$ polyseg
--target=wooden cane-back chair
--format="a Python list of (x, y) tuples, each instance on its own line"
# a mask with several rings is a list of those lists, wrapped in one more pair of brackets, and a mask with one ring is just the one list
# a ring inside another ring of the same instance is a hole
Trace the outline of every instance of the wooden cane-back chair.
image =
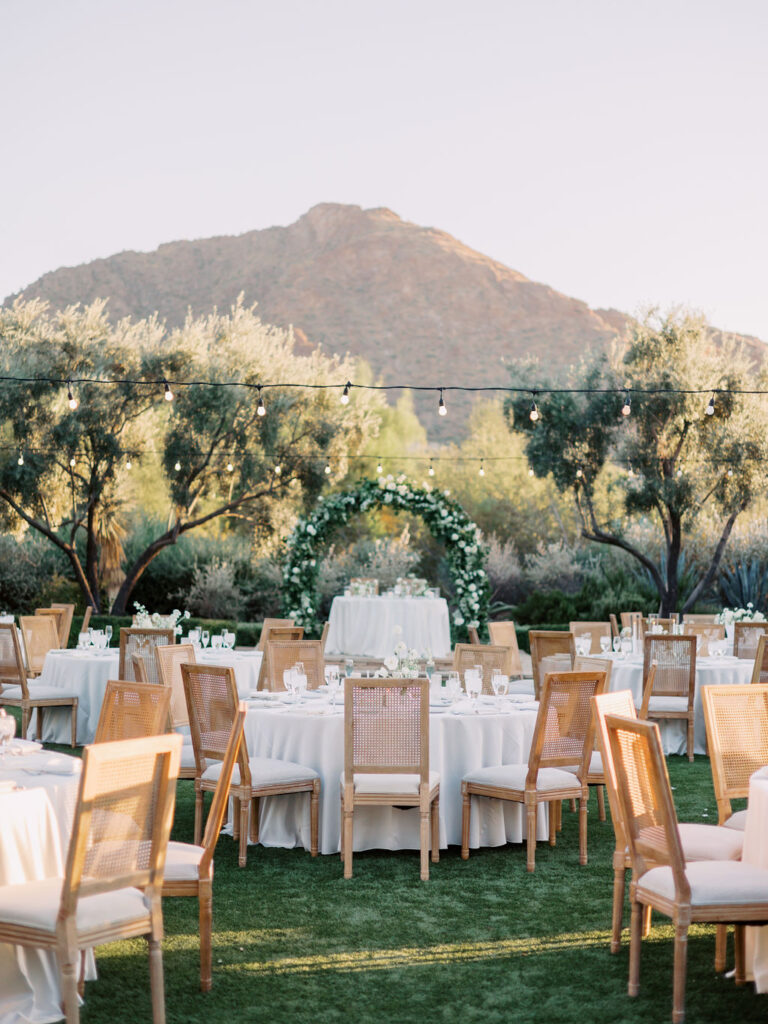
[(109, 942), (143, 936), (148, 940), (153, 1024), (164, 1024), (165, 1018), (161, 942), (163, 935), (161, 892), (166, 849), (174, 812), (180, 736), (165, 736), (86, 746), (71, 837), (63, 876), (0, 888), (0, 942), (49, 950), (56, 953), (65, 1018), (68, 1024), (79, 1022), (77, 970), (81, 951)]
[(323, 625), (320, 641), (321, 643), (321, 650), (324, 655), (326, 643), (330, 625), (329, 621), (326, 621)]
[[(604, 787), (606, 783), (603, 763), (597, 738), (597, 733), (595, 733), (594, 751), (590, 760), (587, 778), (588, 786), (596, 788), (599, 821), (606, 821), (604, 794)], [(609, 691), (612, 666), (612, 660), (604, 658), (576, 655), (573, 662), (573, 672), (579, 672), (592, 671), (603, 672), (605, 676), (604, 691)]]
[(325, 665), (321, 640), (302, 640), (291, 642), (269, 641), (266, 656), (268, 662), (267, 675), (271, 691), (285, 691), (284, 671), (300, 661), (304, 666), (309, 690), (316, 690), (325, 683), (324, 675)]
[(170, 705), (170, 729), (180, 732), (183, 736), (183, 744), (179, 772), (179, 780), (195, 779), (197, 774), (195, 757), (191, 739), (186, 700), (181, 671), (181, 664), (196, 664), (195, 647), (191, 644), (175, 644), (154, 647), (158, 675), (162, 685), (169, 689), (171, 694)]
[(145, 660), (146, 678), (154, 684), (160, 684), (154, 653), (155, 647), (175, 644), (175, 632), (174, 628), (166, 629), (153, 629), (133, 627), (128, 628), (124, 627), (120, 629), (119, 677), (123, 681), (134, 681), (133, 656), (137, 655)]
[(294, 620), (289, 618), (284, 619), (272, 618), (265, 618), (262, 625), (259, 640), (256, 646), (256, 650), (264, 650), (266, 642), (269, 638), (269, 632), (274, 627), (292, 627), (294, 624)]
[(59, 637), (56, 618), (51, 615), (39, 615), (33, 616), (20, 616), (19, 621), (27, 659), (27, 665), (30, 676), (38, 676), (42, 671), (45, 659), (48, 652), (59, 648)]
[(557, 654), (566, 654), (570, 655), (572, 665), (575, 650), (573, 634), (569, 631), (554, 631), (530, 630), (529, 637), (535, 696), (538, 700), (541, 687), (541, 659)]
[(612, 632), (610, 622), (594, 621), (587, 622), (581, 621), (573, 621), (569, 623), (569, 628), (574, 637), (574, 642), (579, 638), (586, 634), (590, 635), (590, 648), (588, 652), (589, 655), (597, 655), (601, 654), (600, 637), (606, 637), (609, 641), (609, 651)]
[(638, 611), (632, 612), (620, 612), (621, 629), (629, 629), (632, 633), (636, 628), (639, 636), (642, 637), (643, 634), (644, 622), (643, 612)]
[(611, 627), (612, 638), (616, 638), (620, 636), (620, 630), (616, 616), (613, 612), (609, 614), (609, 619)]
[(744, 923), (768, 920), (768, 871), (735, 860), (686, 863), (657, 724), (606, 714), (605, 724), (615, 769), (623, 820), (632, 864), (629, 995), (638, 996), (643, 908), (655, 909), (673, 919), (674, 928), (673, 1022), (684, 1021), (688, 926), (693, 922), (736, 923), (736, 982), (744, 981)]
[(467, 632), (468, 640), (471, 645), (475, 645), (479, 646), (481, 643), (480, 635), (476, 627), (468, 627)]
[(683, 624), (716, 624), (717, 620), (716, 614), (700, 614), (684, 613), (682, 617)]
[(209, 991), (212, 986), (212, 958), (211, 954), (213, 857), (227, 809), (232, 775), (242, 741), (246, 707), (240, 702), (228, 739), (220, 773), (207, 819), (201, 846), (170, 841), (168, 845), (162, 892), (162, 897), (197, 897), (199, 908), (200, 966), (200, 986), (202, 991)]
[[(685, 720), (686, 724), (686, 749), (689, 762), (694, 760), (694, 710), (696, 659), (696, 638), (692, 636), (670, 636), (655, 634), (646, 634), (644, 641), (644, 665), (643, 670), (644, 692), (640, 718)], [(657, 663), (652, 685), (647, 684), (652, 662)]]
[(506, 648), (501, 646), (465, 644), (457, 643), (454, 649), (453, 670), (459, 672), (461, 678), (467, 670), (479, 665), (482, 671), (482, 693), (490, 696), (493, 692), (491, 683), (492, 673), (495, 668), (504, 673), (508, 656)]
[(295, 642), (303, 640), (304, 628), (296, 626), (281, 626), (271, 625), (267, 627), (266, 623), (262, 630), (263, 647), (262, 645), (263, 656), (259, 669), (257, 685), (257, 690), (270, 689), (270, 682), (267, 672), (268, 649), (271, 642)]
[(42, 685), (35, 680), (28, 680), (16, 629), (13, 623), (0, 624), (0, 706), (20, 708), (21, 712), (21, 737), (25, 739), (32, 712), (37, 711), (37, 737), (42, 738), (44, 708), (69, 707), (71, 715), (71, 746), (75, 748), (77, 736), (78, 695), (63, 688)]
[[(471, 796), (480, 796), (522, 803), (526, 809), (527, 868), (530, 873), (535, 870), (536, 823), (538, 804), (549, 803), (549, 843), (554, 847), (556, 840), (556, 806), (564, 799), (579, 799), (579, 858), (582, 865), (587, 864), (587, 809), (588, 799), (587, 776), (594, 743), (594, 730), (591, 697), (604, 690), (605, 673), (593, 672), (547, 673), (542, 684), (538, 714), (528, 762), (480, 768), (465, 775), (462, 781), (462, 858), (467, 860), (469, 853)], [(578, 765), (575, 775), (566, 769)]]
[(768, 634), (763, 634), (760, 638), (757, 646), (751, 681), (752, 684), (763, 684), (768, 683)]
[(516, 629), (514, 621), (510, 620), (501, 620), (488, 623), (489, 636), (491, 645), (506, 648), (507, 652), (506, 664), (503, 672), (511, 678), (521, 678), (523, 673)]
[(703, 687), (702, 691), (708, 750), (718, 811), (719, 824), (744, 830), (746, 811), (733, 812), (730, 800), (747, 798), (751, 773), (768, 764), (768, 684), (747, 685), (716, 685)]
[(107, 684), (96, 730), (94, 742), (99, 743), (157, 735), (166, 732), (170, 703), (170, 690), (154, 684), (110, 680)]
[(56, 629), (58, 647), (62, 648), (66, 648), (68, 639), (68, 631), (64, 637), (64, 625), (66, 618), (66, 613), (64, 607), (51, 605), (47, 607), (35, 609), (34, 616), (49, 616), (53, 619)]
[(734, 622), (734, 637), (733, 652), (736, 657), (750, 660), (754, 659), (760, 636), (768, 631), (768, 622)]
[(439, 773), (429, 771), (429, 680), (425, 678), (394, 680), (348, 678), (345, 682), (345, 729), (344, 770), (341, 789), (342, 830), (341, 849), (345, 880), (353, 876), (353, 827), (354, 811), (357, 806), (411, 806), (420, 808), (420, 832), (421, 878), (425, 882), (429, 877), (430, 830), (432, 862), (439, 860)]
[[(181, 668), (187, 704), (190, 728), (196, 763), (194, 843), (199, 846), (202, 832), (203, 792), (214, 792), (218, 782), (229, 736), (239, 705), (234, 672), (230, 667), (221, 666), (184, 664)], [(259, 799), (263, 797), (307, 792), (310, 797), (310, 840), (312, 857), (318, 853), (318, 816), (320, 781), (318, 773), (302, 765), (274, 758), (250, 758), (244, 742), (240, 749), (232, 779), (231, 794), (234, 800), (233, 823), (233, 837), (239, 840), (239, 865), (246, 866), (249, 822), (252, 841), (258, 842)]]
[(655, 628), (662, 631), (667, 634), (673, 634), (673, 627), (676, 622), (674, 617), (658, 617), (653, 620), (647, 618), (643, 618), (642, 623), (642, 630), (641, 635), (646, 635)]
[(726, 635), (724, 625), (695, 622), (693, 623), (685, 623), (683, 629), (683, 635), (689, 635), (701, 638), (698, 649), (698, 656), (703, 657), (707, 657), (710, 653), (709, 644), (713, 641), (717, 641), (724, 640)]
[(90, 605), (86, 607), (82, 623), (80, 627), (80, 632), (87, 632), (89, 628), (93, 610), (92, 606)]
[(74, 614), (75, 606), (73, 603), (63, 603), (51, 602), (51, 608), (63, 611), (63, 616), (60, 625), (60, 640), (62, 648), (67, 648)]

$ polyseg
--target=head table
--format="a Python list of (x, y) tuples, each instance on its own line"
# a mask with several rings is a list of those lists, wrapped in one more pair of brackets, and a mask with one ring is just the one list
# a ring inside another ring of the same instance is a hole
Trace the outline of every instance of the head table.
[[(538, 706), (528, 698), (482, 698), (475, 713), (465, 699), (454, 705), (442, 704), (430, 707), (430, 770), (440, 772), (440, 847), (460, 844), (462, 807), (460, 785), (463, 774), (479, 767), (528, 761)], [(317, 693), (296, 704), (275, 695), (249, 701), (244, 731), (250, 756), (281, 758), (315, 769), (321, 777), (320, 814), (320, 853), (338, 853), (340, 846), (340, 780), (344, 762), (343, 695), (339, 697), (334, 711), (326, 694)], [(419, 849), (419, 810), (384, 807), (362, 808), (355, 810), (354, 849)], [(260, 842), (267, 846), (310, 848), (309, 801), (301, 795), (262, 799), (260, 818)], [(480, 800), (473, 802), (470, 844), (473, 848), (523, 841), (525, 830), (523, 806), (495, 800)], [(539, 807), (538, 838), (548, 838), (546, 807)]]
[(396, 644), (401, 640), (409, 648), (415, 649), (420, 656), (429, 655), (436, 658), (451, 657), (451, 645), (448, 607), (445, 598), (380, 596), (338, 596), (333, 599), (329, 617), (329, 629), (325, 650), (328, 655), (352, 655), (383, 659), (392, 653)]

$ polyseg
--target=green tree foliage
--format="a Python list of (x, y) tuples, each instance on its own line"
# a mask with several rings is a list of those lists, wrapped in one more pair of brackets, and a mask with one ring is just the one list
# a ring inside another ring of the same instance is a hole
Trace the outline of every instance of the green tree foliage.
[[(765, 459), (768, 454), (768, 405), (762, 396), (727, 393), (766, 387), (765, 373), (752, 365), (741, 350), (726, 340), (718, 347), (712, 344), (701, 317), (673, 312), (662, 317), (653, 311), (635, 327), (625, 347), (610, 357), (600, 357), (571, 370), (566, 386), (576, 391), (550, 393), (539, 399), (540, 420), (530, 420), (531, 395), (521, 394), (505, 403), (511, 429), (525, 435), (527, 457), (538, 476), (551, 474), (560, 492), (572, 494), (585, 539), (625, 550), (646, 568), (658, 592), (661, 613), (670, 615), (678, 606), (680, 561), (684, 543), (703, 511), (718, 523), (717, 537), (681, 610), (690, 608), (714, 581), (736, 518), (765, 490)], [(627, 519), (641, 514), (656, 523), (659, 558), (651, 548), (641, 549), (627, 537)], [(540, 371), (518, 367), (515, 384), (540, 390), (552, 385)], [(622, 416), (624, 386), (632, 393), (631, 416)], [(704, 390), (714, 392), (714, 414), (706, 415), (708, 394), (694, 393)]]
[[(16, 516), (65, 552), (86, 601), (99, 609), (101, 538), (120, 537), (113, 524), (127, 512), (133, 488), (128, 482), (128, 459), (137, 473), (145, 463), (166, 494), (167, 521), (126, 568), (112, 607), (116, 615), (125, 612), (133, 588), (153, 558), (188, 532), (224, 517), (247, 520), (266, 530), (282, 501), (306, 508), (324, 485), (345, 476), (349, 454), (360, 450), (377, 428), (378, 394), (362, 392), (345, 408), (334, 390), (264, 387), (265, 416), (259, 416), (255, 389), (230, 384), (328, 383), (346, 380), (353, 367), (316, 351), (306, 357), (295, 354), (291, 334), (263, 324), (251, 309), (236, 305), (228, 314), (188, 319), (184, 326), (169, 333), (154, 319), (110, 325), (101, 303), (50, 314), (44, 304), (18, 302), (0, 312), (1, 376), (30, 378), (30, 382), (0, 381), (0, 436), (6, 450), (0, 471), (0, 500), (12, 526)], [(77, 410), (69, 409), (66, 387), (46, 381), (71, 377), (111, 380), (112, 385), (76, 385)], [(174, 401), (163, 402), (162, 380), (216, 382), (222, 386), (174, 386)], [(144, 386), (118, 382), (130, 380), (144, 381)]]

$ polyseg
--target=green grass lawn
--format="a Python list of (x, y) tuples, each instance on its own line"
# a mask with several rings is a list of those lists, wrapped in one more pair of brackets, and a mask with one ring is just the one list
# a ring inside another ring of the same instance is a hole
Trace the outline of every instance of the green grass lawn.
[[(456, 847), (443, 852), (427, 883), (419, 882), (418, 852), (355, 854), (355, 878), (344, 883), (338, 856), (311, 858), (307, 852), (250, 847), (247, 868), (239, 869), (233, 839), (223, 835), (217, 848), (214, 899), (213, 990), (200, 994), (196, 900), (166, 899), (164, 955), (168, 1020), (211, 1024), (247, 1021), (378, 1024), (447, 1022), (539, 1022), (593, 1024), (671, 1020), (672, 934), (667, 920), (659, 917), (643, 947), (640, 997), (630, 1000), (626, 993), (628, 950), (609, 954), (613, 836), (610, 822), (599, 823), (594, 796), (590, 805), (589, 865), (578, 866), (577, 816), (564, 809), (562, 833), (556, 848), (538, 844), (536, 873), (527, 874), (523, 845), (475, 852), (463, 863)], [(151, 1019), (146, 948), (141, 940), (101, 947), (97, 953), (99, 981), (87, 984), (83, 1024), (133, 1022)], [(768, 999), (713, 972), (714, 927), (695, 926), (690, 934), (687, 997), (688, 1022), (765, 1021)], [(708, 759), (672, 757), (668, 763), (680, 820), (717, 821)], [(179, 782), (174, 839), (192, 841), (193, 783)]]

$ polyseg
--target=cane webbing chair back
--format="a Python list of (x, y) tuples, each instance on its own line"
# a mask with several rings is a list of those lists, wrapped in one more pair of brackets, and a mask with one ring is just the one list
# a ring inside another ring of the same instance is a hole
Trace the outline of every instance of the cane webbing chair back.
[(57, 635), (58, 645), (63, 648), (67, 647), (68, 631), (64, 635), (64, 625), (66, 618), (65, 609), (61, 606), (52, 606), (35, 609), (35, 616), (50, 616), (54, 621)]
[(173, 816), (182, 737), (166, 734), (152, 737), (88, 746), (83, 753), (83, 767), (62, 892), (60, 917), (75, 913), (78, 898), (128, 886), (144, 889), (152, 900), (155, 888), (161, 885), (167, 843)]
[(74, 615), (75, 605), (72, 603), (61, 603), (51, 602), (51, 608), (62, 611), (63, 615), (60, 624), (60, 640), (62, 648), (66, 648), (68, 645), (71, 628)]
[(170, 702), (170, 692), (163, 687), (153, 684), (110, 680), (107, 684), (98, 721), (94, 742), (100, 743), (158, 735), (166, 731)]
[(566, 654), (570, 655), (572, 665), (575, 650), (573, 634), (569, 631), (552, 631), (530, 630), (529, 637), (535, 698), (539, 699), (541, 687), (541, 659), (557, 654)]
[(706, 727), (707, 742), (720, 825), (732, 815), (731, 800), (748, 797), (749, 779), (753, 772), (768, 764), (768, 684), (747, 685), (716, 685), (702, 687), (703, 704)]
[(244, 743), (243, 736), (246, 708), (244, 703), (239, 703), (228, 739), (221, 770), (209, 811), (202, 840), (202, 845), (205, 851), (199, 865), (200, 876), (210, 873), (210, 867), (228, 808), (230, 786), (234, 766), (237, 762), (241, 747)]
[(155, 655), (158, 676), (162, 685), (169, 689), (171, 693), (170, 716), (171, 726), (175, 729), (188, 726), (189, 722), (187, 706), (181, 670), (183, 664), (196, 664), (195, 647), (191, 644), (175, 644), (168, 646), (155, 646)]
[(323, 626), (320, 639), (321, 645), (321, 651), (324, 653), (327, 640), (330, 625), (329, 621), (326, 621)]
[[(199, 777), (211, 763), (223, 761), (231, 728), (239, 706), (234, 670), (230, 667), (184, 663), (181, 667), (182, 676), (187, 705), (191, 737)], [(251, 786), (251, 776), (245, 744), (242, 744), (237, 759), (240, 771), (240, 786)]]
[(753, 669), (753, 672), (751, 680), (752, 684), (761, 684), (768, 683), (768, 634), (763, 634), (758, 641)]
[(130, 681), (134, 680), (133, 663), (133, 656), (138, 655), (145, 660), (146, 675), (150, 682), (160, 684), (154, 653), (155, 647), (175, 644), (175, 632), (174, 628), (166, 629), (151, 629), (135, 627), (122, 627), (120, 631), (119, 675), (121, 680)]
[(657, 618), (652, 621), (644, 617), (642, 621), (642, 627), (641, 635), (646, 635), (654, 628), (668, 634), (672, 634), (674, 624), (677, 622), (674, 617)]
[(716, 624), (717, 618), (716, 614), (699, 614), (685, 613), (682, 617), (683, 624)]
[(427, 783), (429, 775), (429, 680), (425, 678), (398, 681), (349, 678), (345, 681), (345, 757), (344, 764), (345, 784), (352, 785), (355, 773), (414, 774), (419, 776), (421, 785)]
[(737, 658), (754, 659), (760, 636), (768, 630), (768, 622), (734, 622), (734, 636), (733, 653)]
[(295, 624), (293, 619), (265, 618), (263, 622), (259, 640), (256, 647), (257, 650), (264, 650), (266, 642), (269, 638), (269, 634), (272, 628), (277, 627), (291, 627)]
[(646, 634), (644, 641), (644, 656), (643, 679), (647, 679), (652, 661), (657, 663), (657, 668), (651, 697), (685, 697), (692, 708), (695, 688), (696, 654), (696, 638), (691, 636), (670, 636), (654, 634)]
[(21, 616), (19, 620), (27, 658), (27, 665), (30, 675), (39, 675), (42, 671), (45, 657), (50, 650), (59, 649), (59, 637), (55, 617), (50, 615), (36, 615), (34, 616)]
[(489, 623), (488, 627), (491, 646), (505, 647), (507, 651), (506, 663), (503, 672), (511, 677), (520, 677), (523, 673), (516, 628), (513, 620), (502, 620)]
[(543, 681), (535, 731), (528, 762), (527, 788), (535, 788), (539, 768), (577, 766), (579, 781), (586, 781), (594, 740), (594, 726), (591, 699), (594, 695), (603, 692), (605, 685), (605, 672), (598, 671), (547, 673)]
[(601, 654), (600, 637), (607, 637), (610, 642), (612, 634), (611, 622), (593, 621), (585, 622), (573, 621), (569, 623), (569, 628), (574, 637), (574, 641), (585, 634), (589, 634), (591, 641), (590, 648), (588, 654)]
[(283, 672), (298, 662), (303, 663), (309, 690), (315, 690), (325, 683), (324, 674), (325, 664), (323, 654), (323, 645), (321, 640), (301, 640), (290, 642), (269, 641), (266, 656), (268, 662), (267, 669), (267, 677), (272, 691), (282, 691), (286, 690)]
[(141, 683), (148, 684), (150, 681), (147, 674), (145, 658), (135, 652), (132, 657), (133, 674), (133, 678), (136, 682)]
[(267, 673), (268, 649), (271, 642), (296, 642), (303, 639), (304, 627), (269, 625), (264, 625), (261, 635), (263, 656), (259, 669), (259, 674), (256, 689), (261, 690), (268, 686), (270, 681)]
[(698, 654), (702, 657), (707, 657), (710, 653), (709, 646), (710, 642), (724, 640), (726, 635), (724, 625), (698, 622), (684, 623), (683, 631), (683, 635), (689, 635), (701, 638)]
[(23, 697), (28, 697), (27, 678), (24, 666), (23, 657), (16, 628), (13, 623), (0, 623), (0, 695), (2, 691), (2, 684), (20, 685)]
[(605, 720), (607, 715), (617, 715), (627, 718), (636, 718), (637, 714), (631, 690), (613, 692), (604, 692), (592, 698), (592, 702), (595, 719), (597, 742), (602, 758), (605, 780), (616, 841), (616, 847), (623, 856), (627, 845), (617, 781)]
[(573, 661), (573, 672), (603, 672), (605, 675), (605, 680), (604, 691), (608, 691), (610, 687), (611, 672), (613, 663), (610, 659), (597, 657), (576, 655)]
[(465, 644), (458, 643), (454, 649), (453, 670), (459, 672), (462, 677), (467, 670), (479, 665), (482, 671), (482, 694), (489, 695), (493, 693), (491, 682), (493, 669), (498, 669), (504, 673), (507, 660), (507, 648), (500, 646)]

